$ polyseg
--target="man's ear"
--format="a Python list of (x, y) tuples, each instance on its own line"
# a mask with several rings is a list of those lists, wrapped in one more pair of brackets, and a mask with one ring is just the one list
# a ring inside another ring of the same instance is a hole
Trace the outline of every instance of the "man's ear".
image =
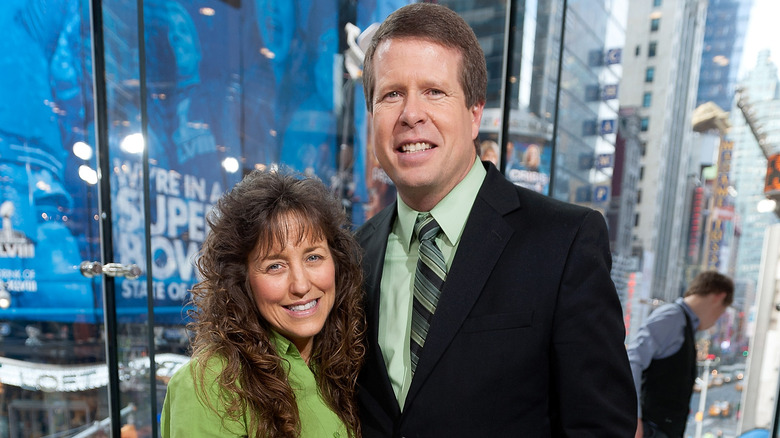
[(472, 140), (477, 138), (481, 124), (482, 117), (485, 103), (481, 102), (474, 105), (470, 110), (472, 117)]
[(727, 293), (725, 292), (720, 292), (713, 294), (714, 297), (713, 302), (718, 304), (722, 306), (725, 306), (724, 302), (727, 295)]
[(367, 141), (370, 146), (371, 144), (371, 150), (373, 151), (374, 159), (377, 160), (379, 159), (376, 156), (376, 147), (374, 138), (373, 119), (373, 112), (366, 112), (366, 125), (368, 128), (367, 137)]

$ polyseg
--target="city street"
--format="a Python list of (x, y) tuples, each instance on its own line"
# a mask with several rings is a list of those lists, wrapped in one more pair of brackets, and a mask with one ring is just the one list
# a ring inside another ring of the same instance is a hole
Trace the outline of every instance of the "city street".
[[(706, 402), (704, 406), (701, 437), (714, 437), (733, 438), (737, 436), (736, 434), (738, 419), (738, 412), (742, 396), (742, 392), (735, 390), (736, 379), (728, 383), (724, 383), (720, 386), (712, 386), (707, 390), (706, 397)], [(686, 438), (696, 438), (696, 413), (699, 408), (701, 393), (694, 392), (691, 401), (691, 411), (688, 421), (685, 434)], [(711, 416), (708, 411), (711, 405), (717, 401), (727, 401), (730, 405), (730, 412), (725, 416)]]

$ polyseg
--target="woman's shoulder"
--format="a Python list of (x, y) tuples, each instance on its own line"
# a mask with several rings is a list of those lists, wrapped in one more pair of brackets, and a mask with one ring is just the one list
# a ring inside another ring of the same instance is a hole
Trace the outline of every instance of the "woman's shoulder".
[(168, 383), (168, 387), (180, 388), (185, 387), (193, 387), (196, 381), (202, 378), (207, 387), (217, 379), (225, 366), (225, 361), (223, 357), (216, 355), (204, 359), (193, 357), (176, 371)]
[(224, 360), (220, 357), (212, 357), (204, 361), (196, 357), (190, 360), (176, 371), (169, 381), (163, 408), (162, 431), (163, 437), (202, 437), (209, 436), (246, 437), (246, 419), (244, 415), (239, 418), (230, 418), (226, 413), (219, 387), (218, 379), (220, 372), (224, 366)]

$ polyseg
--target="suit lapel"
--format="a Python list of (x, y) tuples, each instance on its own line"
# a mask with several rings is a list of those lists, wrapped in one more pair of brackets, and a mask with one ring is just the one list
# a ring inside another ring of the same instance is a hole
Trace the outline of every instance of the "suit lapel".
[(505, 214), (520, 207), (515, 187), (509, 182), (492, 166), (488, 166), (488, 173), (478, 194), (469, 216), (435, 313), (425, 343), (406, 401), (406, 407), (410, 405), (429, 374), (457, 333), (482, 291), (505, 246), (514, 232), (511, 226), (502, 218)]
[(379, 315), (379, 299), (381, 279), (387, 244), (387, 240), (392, 228), (397, 209), (396, 202), (384, 209), (357, 231), (357, 237), (365, 255), (363, 261), (364, 281), (366, 297), (365, 308), (367, 323), (367, 339), (369, 347), (364, 367), (372, 369), (377, 377), (371, 382), (362, 382), (362, 384), (372, 386), (377, 389), (371, 392), (375, 394), (381, 393), (383, 398), (379, 402), (383, 404), (386, 412), (393, 412), (396, 418), (400, 413), (400, 409), (388, 376), (378, 339)]
[(365, 253), (363, 264), (368, 308), (366, 309), (369, 327), (378, 327), (378, 312), (381, 277), (387, 244), (387, 238), (391, 231), (397, 208), (395, 202), (376, 215), (374, 219), (361, 228), (358, 233), (359, 242)]

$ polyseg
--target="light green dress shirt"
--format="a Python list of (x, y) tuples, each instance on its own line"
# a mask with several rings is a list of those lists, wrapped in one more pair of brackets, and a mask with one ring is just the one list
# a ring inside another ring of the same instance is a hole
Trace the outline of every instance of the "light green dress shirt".
[[(391, 383), (400, 406), (402, 410), (411, 382), (410, 353), (410, 336), (414, 277), (419, 256), (419, 241), (414, 238), (414, 225), (418, 212), (412, 209), (398, 197), (397, 201), (397, 218), (389, 235), (380, 287), (378, 340)], [(469, 214), (487, 172), (478, 159), (474, 164), (466, 177), (447, 194), (430, 212), (443, 231), (435, 239), (445, 258), (449, 271)]]
[[(244, 414), (238, 421), (227, 419), (223, 422), (224, 406), (217, 407), (219, 413), (214, 412), (211, 408), (202, 404), (200, 399), (196, 394), (192, 371), (192, 360), (176, 372), (169, 382), (162, 412), (161, 423), (161, 434), (163, 438), (246, 437), (251, 435), (248, 430), (248, 414)], [(312, 438), (349, 437), (345, 425), (327, 405), (320, 395), (313, 373), (300, 355), (296, 347), (288, 340), (274, 331), (273, 340), (281, 357), (289, 364), (288, 378), (294, 392), (301, 422), (301, 438)], [(216, 379), (222, 368), (222, 359), (217, 357), (209, 360), (205, 380), (209, 400), (218, 400)]]

